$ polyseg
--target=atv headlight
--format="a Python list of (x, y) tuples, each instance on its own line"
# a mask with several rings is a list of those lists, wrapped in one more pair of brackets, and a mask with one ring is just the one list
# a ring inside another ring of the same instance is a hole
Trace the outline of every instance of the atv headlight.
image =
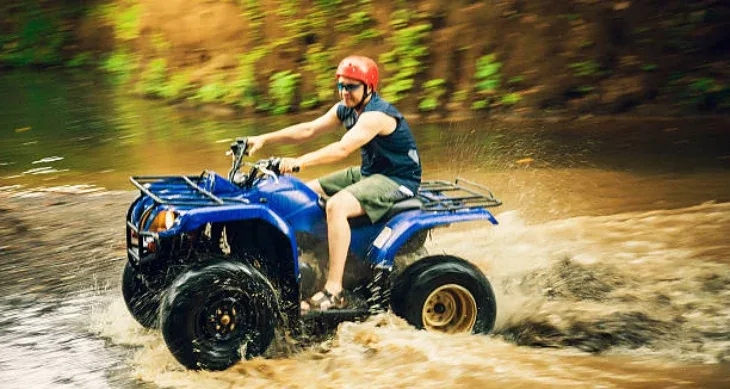
[(159, 232), (167, 230), (173, 227), (175, 221), (177, 217), (177, 215), (174, 211), (170, 210), (164, 210), (159, 212), (153, 220), (148, 231), (153, 232)]

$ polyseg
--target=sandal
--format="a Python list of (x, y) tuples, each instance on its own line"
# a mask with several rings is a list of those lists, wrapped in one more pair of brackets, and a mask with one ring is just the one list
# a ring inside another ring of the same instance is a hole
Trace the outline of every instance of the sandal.
[(336, 295), (334, 295), (325, 289), (316, 293), (304, 303), (303, 301), (301, 307), (303, 311), (314, 310), (318, 310), (322, 311), (330, 309), (341, 309), (346, 308), (347, 304), (343, 291)]

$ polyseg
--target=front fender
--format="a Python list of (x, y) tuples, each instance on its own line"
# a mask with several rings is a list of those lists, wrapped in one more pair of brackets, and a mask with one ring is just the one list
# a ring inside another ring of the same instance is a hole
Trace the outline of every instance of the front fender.
[[(281, 231), (289, 240), (295, 264), (297, 263), (297, 251), (295, 235), (293, 230), (288, 223), (269, 208), (265, 206), (257, 204), (236, 204), (232, 205), (209, 207), (203, 207), (182, 212), (179, 217), (174, 226), (170, 229), (159, 233), (160, 238), (170, 237), (178, 234), (195, 230), (207, 223), (222, 223), (234, 221), (257, 219), (261, 219), (271, 224)], [(295, 268), (295, 274), (299, 270)]]
[(424, 211), (411, 211), (400, 214), (388, 222), (382, 231), (374, 241), (367, 255), (367, 260), (379, 267), (391, 268), (396, 254), (402, 245), (417, 231), (443, 225), (469, 221), (487, 220), (494, 225), (498, 224), (497, 220), (488, 210), (481, 208), (473, 208), (452, 212), (446, 211), (442, 212)]

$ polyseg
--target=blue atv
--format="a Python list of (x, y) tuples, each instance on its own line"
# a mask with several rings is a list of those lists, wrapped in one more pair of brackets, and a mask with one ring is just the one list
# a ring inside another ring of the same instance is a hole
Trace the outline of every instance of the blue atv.
[[(154, 176), (132, 177), (131, 181), (142, 193), (129, 207), (126, 219), (127, 262), (122, 276), (122, 290), (128, 310), (138, 322), (148, 328), (159, 326), (171, 353), (188, 369), (223, 370), (240, 360), (263, 354), (271, 344), (276, 332), (304, 338), (312, 333), (329, 330), (341, 322), (361, 319), (389, 308), (417, 328), (448, 333), (487, 333), (493, 329), (496, 315), (496, 303), (491, 285), (482, 272), (466, 260), (446, 254), (426, 256), (423, 246), (432, 228), (465, 221), (486, 220), (496, 225), (497, 221), (487, 208), (501, 204), (487, 188), (464, 180), (423, 182), (417, 196), (397, 203), (381, 221), (373, 225), (366, 216), (350, 219), (352, 237), (344, 283), (349, 302), (347, 309), (300, 312), (300, 300), (323, 285), (326, 265), (327, 230), (323, 199), (294, 176), (279, 174), (277, 157), (251, 163), (243, 161), (247, 148), (246, 138), (239, 138), (231, 146), (232, 166), (227, 179), (207, 170), (198, 176)], [(249, 166), (248, 172), (242, 172), (241, 166)]]

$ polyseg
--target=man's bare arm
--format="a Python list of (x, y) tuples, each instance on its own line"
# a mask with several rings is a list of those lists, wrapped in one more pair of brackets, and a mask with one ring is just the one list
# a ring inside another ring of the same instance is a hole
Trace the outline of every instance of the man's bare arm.
[(336, 129), (341, 124), (337, 115), (337, 105), (335, 105), (323, 115), (313, 121), (296, 124), (277, 131), (257, 136), (249, 137), (249, 151), (251, 155), (266, 144), (277, 143), (291, 143), (304, 141), (315, 137), (329, 131)]
[(296, 159), (296, 164), (302, 169), (307, 167), (319, 165), (342, 160), (378, 135), (391, 133), (396, 124), (395, 119), (381, 112), (367, 112), (362, 114), (355, 126), (346, 133), (340, 141), (328, 145), (315, 151)]

